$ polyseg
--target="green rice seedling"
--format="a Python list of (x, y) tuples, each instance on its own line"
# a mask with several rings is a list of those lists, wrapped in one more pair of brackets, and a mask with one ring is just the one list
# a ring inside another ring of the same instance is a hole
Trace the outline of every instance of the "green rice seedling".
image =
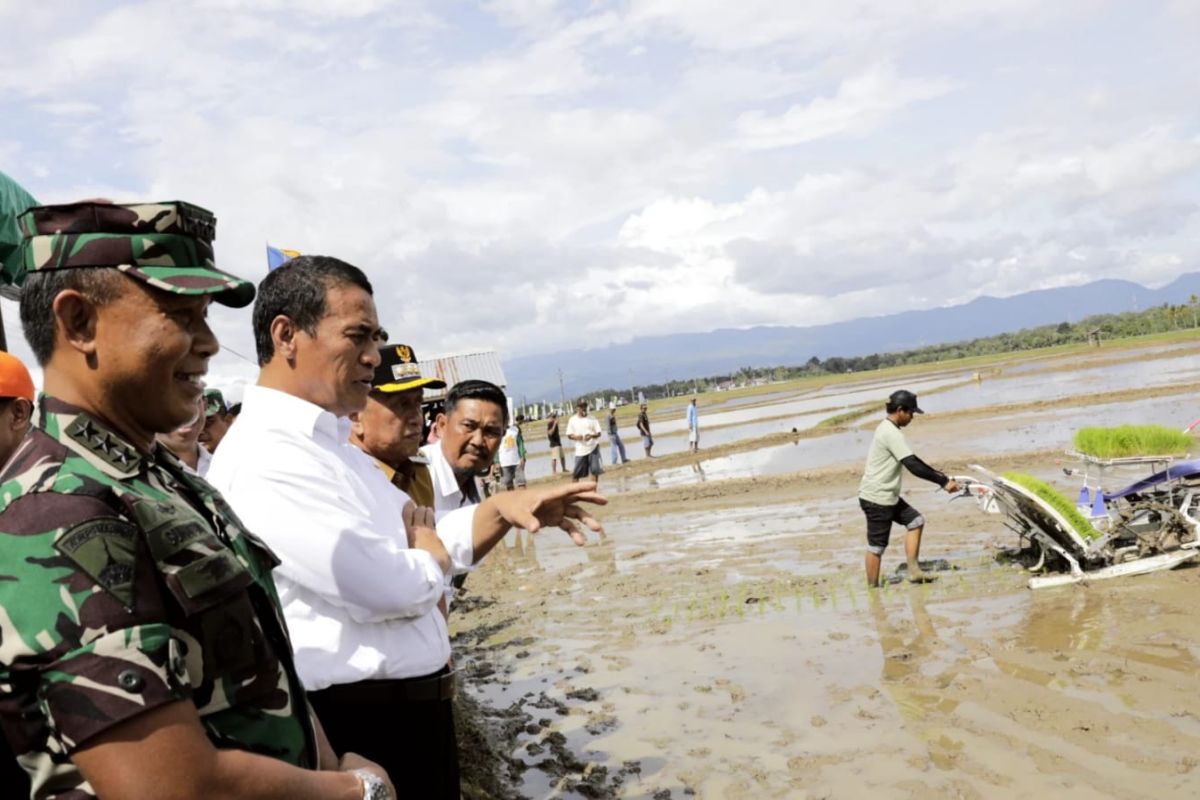
[(1073, 502), (1043, 481), (1029, 474), (1016, 472), (1007, 472), (1002, 475), (1007, 480), (1023, 487), (1048, 504), (1064, 518), (1079, 535), (1085, 539), (1095, 539), (1101, 535), (1078, 510)]
[(1193, 446), (1193, 437), (1177, 430), (1155, 425), (1124, 425), (1110, 428), (1098, 427), (1081, 428), (1074, 436), (1074, 445), (1078, 452), (1098, 458), (1117, 458), (1135, 456), (1170, 455), (1185, 453)]

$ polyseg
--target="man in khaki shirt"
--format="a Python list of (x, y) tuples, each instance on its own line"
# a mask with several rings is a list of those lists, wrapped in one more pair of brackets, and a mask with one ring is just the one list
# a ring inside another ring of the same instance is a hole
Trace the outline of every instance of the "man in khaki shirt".
[(380, 348), (381, 363), (375, 371), (366, 407), (352, 417), (351, 442), (375, 459), (393, 484), (410, 496), (416, 505), (433, 509), (435, 502), (432, 477), (426, 460), (419, 455), (423, 431), (422, 401), (424, 388), (441, 389), (446, 387), (445, 381), (422, 376), (412, 347), (401, 344), (389, 344)]
[(902, 466), (918, 477), (936, 483), (948, 492), (957, 492), (959, 487), (954, 480), (926, 464), (911, 451), (901, 430), (913, 421), (914, 415), (925, 413), (918, 407), (916, 395), (906, 390), (898, 390), (889, 397), (886, 407), (887, 417), (877, 428), (871, 444), (859, 492), (859, 503), (866, 517), (868, 545), (865, 560), (868, 587), (878, 587), (882, 556), (889, 543), (891, 527), (895, 522), (906, 527), (905, 547), (909, 581), (927, 582), (935, 579), (920, 569), (919, 552), (925, 519), (919, 512), (900, 497), (902, 481)]

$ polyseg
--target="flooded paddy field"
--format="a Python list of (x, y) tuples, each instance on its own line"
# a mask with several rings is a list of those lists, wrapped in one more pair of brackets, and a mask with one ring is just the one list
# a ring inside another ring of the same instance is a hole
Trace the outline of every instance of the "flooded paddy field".
[[(482, 703), (512, 796), (537, 798), (1076, 797), (1192, 797), (1200, 790), (1200, 702), (1192, 685), (1200, 671), (1200, 569), (1189, 568), (1099, 583), (1031, 591), (1021, 569), (995, 560), (996, 546), (1016, 543), (1001, 521), (907, 476), (905, 497), (929, 519), (921, 557), (943, 568), (932, 585), (891, 584), (878, 591), (866, 591), (862, 580), (863, 523), (854, 495), (874, 416), (846, 430), (743, 451), (748, 456), (776, 448), (823, 453), (778, 464), (720, 469), (722, 456), (654, 470), (615, 468), (601, 482), (613, 503), (601, 513), (609, 535), (576, 549), (562, 532), (512, 533), (473, 575), (451, 619), (466, 696)], [(1110, 402), (1071, 391), (1042, 406), (936, 414), (937, 393), (905, 436), (926, 461), (959, 473), (970, 463), (1033, 472), (1071, 496), (1078, 480), (1062, 473), (1069, 436), (1078, 425), (1139, 421), (1181, 426), (1200, 416), (1195, 394), (1161, 387), (1143, 397), (1117, 386)], [(888, 574), (904, 559), (898, 531), (883, 563)], [(1153, 359), (1165, 364), (1186, 356), (1177, 352)], [(674, 469), (696, 479), (671, 481)]]
[[(979, 370), (950, 369), (931, 364), (928, 373), (907, 375), (900, 384), (872, 379), (810, 389), (743, 397), (730, 409), (720, 397), (710, 406), (701, 403), (701, 447), (707, 449), (784, 433), (809, 431), (831, 417), (884, 399), (897, 384), (918, 392), (928, 421), (945, 414), (977, 414), (997, 406), (1034, 406), (1051, 403), (1069, 406), (1073, 397), (1093, 406), (1107, 394), (1136, 392), (1143, 389), (1156, 396), (1178, 394), (1178, 402), (1143, 408), (1125, 398), (1088, 423), (1082, 410), (1071, 419), (1062, 418), (1058, 433), (1070, 426), (1063, 441), (1081, 424), (1112, 425), (1127, 421), (1150, 422), (1181, 427), (1200, 417), (1200, 403), (1192, 404), (1186, 396), (1200, 381), (1200, 342), (1190, 342), (1108, 351), (1101, 348), (1087, 353), (1000, 361)], [(701, 470), (722, 477), (745, 474), (771, 474), (833, 463), (820, 454), (790, 452), (780, 447), (773, 454), (748, 457), (755, 464), (701, 464)], [(669, 417), (652, 418), (656, 456), (670, 456), (688, 450), (683, 404)], [(543, 439), (531, 441), (526, 473), (531, 480), (551, 476), (551, 467)], [(621, 424), (621, 435), (630, 460), (643, 457), (640, 437), (632, 424)], [(825, 442), (830, 450), (858, 446), (860, 437)], [(655, 479), (660, 486), (680, 483), (680, 474), (672, 473)], [(611, 459), (607, 432), (600, 446), (606, 466)], [(1051, 433), (1031, 425), (1027, 435), (1038, 437)], [(1043, 407), (1034, 409), (1047, 425), (1051, 418)], [(530, 438), (541, 435), (539, 423), (531, 423)], [(569, 441), (565, 444), (568, 466), (574, 462)], [(710, 414), (710, 407), (728, 409)]]

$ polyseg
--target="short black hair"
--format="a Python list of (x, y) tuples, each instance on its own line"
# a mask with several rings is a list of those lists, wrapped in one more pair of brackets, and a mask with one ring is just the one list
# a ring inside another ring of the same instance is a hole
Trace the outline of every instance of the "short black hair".
[(459, 401), (469, 399), (475, 399), (493, 403), (501, 409), (504, 423), (507, 427), (508, 419), (508, 413), (507, 396), (500, 387), (490, 382), (481, 380), (466, 380), (455, 384), (448, 392), (445, 401), (444, 412), (447, 416), (452, 413)]
[(298, 327), (310, 335), (315, 335), (317, 325), (328, 311), (326, 300), (328, 292), (331, 288), (348, 284), (357, 286), (373, 296), (373, 289), (365, 274), (358, 268), (334, 257), (315, 255), (301, 255), (270, 271), (258, 286), (252, 319), (258, 365), (262, 366), (270, 362), (274, 354), (274, 347), (271, 335), (271, 322), (279, 315), (287, 316)]
[(76, 290), (96, 306), (104, 305), (119, 297), (125, 280), (131, 280), (114, 268), (90, 268), (41, 269), (28, 274), (21, 288), (19, 314), (24, 335), (38, 364), (44, 367), (53, 355), (56, 333), (56, 321), (53, 310), (54, 299), (64, 290)]

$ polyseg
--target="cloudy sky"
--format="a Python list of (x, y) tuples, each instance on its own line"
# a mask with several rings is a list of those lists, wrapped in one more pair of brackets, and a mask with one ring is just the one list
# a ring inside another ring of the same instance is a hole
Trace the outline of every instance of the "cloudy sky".
[[(186, 199), (218, 214), (217, 261), (236, 274), (257, 278), (265, 272), (264, 243), (341, 257), (366, 269), (391, 336), (426, 354), (493, 345), (508, 357), (628, 340), (639, 335), (770, 324), (809, 325), (1117, 276), (1156, 286), (1200, 265), (1200, 4), (1188, 2), (849, 0), (634, 0), (607, 2), (401, 0), (153, 0), (137, 3), (0, 0), (0, 167), (46, 203), (100, 195), (120, 201)], [(229, 349), (253, 356), (248, 312), (217, 311), (214, 326)], [(213, 366), (218, 383), (255, 370), (227, 352)]]

